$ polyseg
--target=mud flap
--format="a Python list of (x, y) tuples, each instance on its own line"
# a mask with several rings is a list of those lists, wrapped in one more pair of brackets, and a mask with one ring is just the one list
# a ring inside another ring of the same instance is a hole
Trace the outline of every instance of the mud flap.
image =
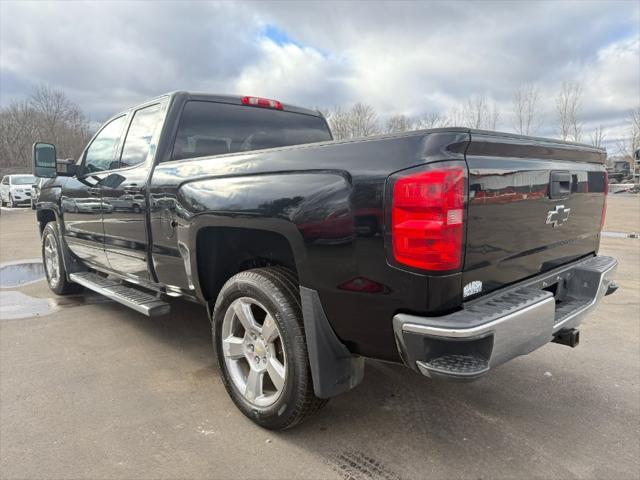
[(317, 291), (300, 286), (305, 334), (315, 395), (320, 398), (329, 398), (354, 388), (362, 381), (364, 374), (364, 358), (352, 354), (337, 337), (325, 315)]

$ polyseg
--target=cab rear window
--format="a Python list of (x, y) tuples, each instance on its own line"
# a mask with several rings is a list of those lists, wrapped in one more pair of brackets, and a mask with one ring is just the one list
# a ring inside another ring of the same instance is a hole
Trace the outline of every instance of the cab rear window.
[(182, 159), (256, 150), (331, 140), (331, 135), (324, 118), (305, 114), (241, 105), (236, 105), (204, 101), (188, 101), (183, 111), (173, 149), (172, 159)]

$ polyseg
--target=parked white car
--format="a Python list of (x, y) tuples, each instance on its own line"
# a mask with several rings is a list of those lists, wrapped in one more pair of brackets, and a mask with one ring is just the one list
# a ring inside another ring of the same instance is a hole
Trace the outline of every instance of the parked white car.
[(22, 175), (5, 175), (0, 183), (0, 198), (2, 206), (7, 205), (10, 207), (21, 205), (31, 204), (31, 187), (37, 181), (33, 175)]

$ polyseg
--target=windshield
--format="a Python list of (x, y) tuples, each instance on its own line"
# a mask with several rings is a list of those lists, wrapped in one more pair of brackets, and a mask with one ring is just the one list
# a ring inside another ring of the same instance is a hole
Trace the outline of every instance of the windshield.
[(24, 176), (12, 176), (11, 179), (11, 183), (14, 185), (29, 185), (35, 183), (36, 180), (34, 176), (26, 175)]
[(322, 117), (298, 113), (240, 105), (235, 105), (204, 101), (188, 101), (184, 109), (173, 150), (173, 159), (181, 159), (247, 151), (331, 140), (331, 134), (325, 121)]

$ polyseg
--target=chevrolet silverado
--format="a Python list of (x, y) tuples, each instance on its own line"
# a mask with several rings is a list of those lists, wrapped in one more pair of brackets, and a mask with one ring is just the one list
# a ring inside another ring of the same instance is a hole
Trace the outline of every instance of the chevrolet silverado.
[(205, 305), (211, 322), (214, 348), (224, 384), (237, 407), (257, 424), (274, 430), (291, 427), (324, 405), (329, 398), (357, 386), (364, 376), (364, 357), (401, 363), (423, 376), (454, 380), (477, 380), (502, 363), (552, 342), (573, 347), (579, 343), (579, 322), (602, 298), (617, 289), (612, 279), (617, 261), (598, 254), (608, 186), (604, 150), (578, 144), (463, 128), (447, 128), (335, 141), (321, 113), (262, 98), (176, 92), (157, 98), (113, 116), (92, 138), (77, 162), (56, 161), (55, 145), (37, 142), (33, 148), (34, 175), (46, 179), (37, 202), (37, 218), (42, 238), (42, 251), (48, 285), (56, 294), (65, 295), (86, 287), (149, 316), (166, 314), (171, 307), (167, 297), (182, 297)]

